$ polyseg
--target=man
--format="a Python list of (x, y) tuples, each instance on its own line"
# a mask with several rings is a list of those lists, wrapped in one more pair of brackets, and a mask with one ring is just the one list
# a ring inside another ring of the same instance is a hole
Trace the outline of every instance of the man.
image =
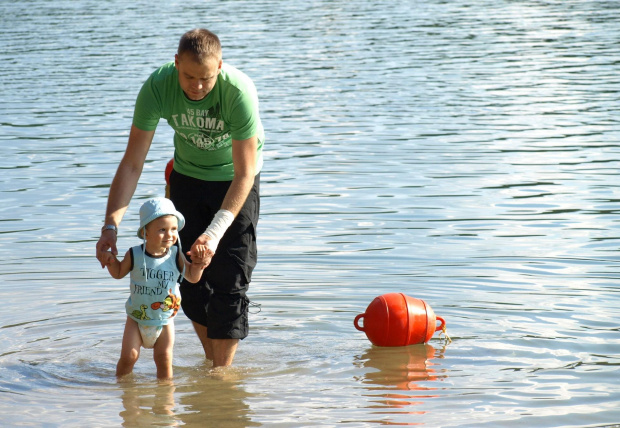
[[(144, 84), (137, 98), (128, 144), (110, 188), (104, 226), (96, 247), (98, 260), (102, 262), (104, 252), (109, 250), (117, 255), (116, 240), (118, 228), (135, 190), (159, 120), (163, 117), (174, 130), (174, 168), (170, 177), (170, 198), (186, 220), (186, 227), (179, 234), (183, 244), (193, 243), (188, 254), (193, 260), (208, 266), (198, 284), (183, 282), (181, 286), (182, 308), (193, 324), (208, 359), (212, 359), (214, 367), (231, 365), (239, 342), (248, 335), (248, 299), (246, 295), (256, 261), (256, 229), (259, 211), (259, 174), (263, 162), (262, 153), (264, 134), (258, 111), (258, 98), (253, 83), (245, 74), (223, 62), (220, 41), (216, 35), (206, 29), (194, 29), (181, 36), (175, 60), (157, 69)], [(197, 245), (207, 245), (210, 251), (201, 259), (196, 249)]]

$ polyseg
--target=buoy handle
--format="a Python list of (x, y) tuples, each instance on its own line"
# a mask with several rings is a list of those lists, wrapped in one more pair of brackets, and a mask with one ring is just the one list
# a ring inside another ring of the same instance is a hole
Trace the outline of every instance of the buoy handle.
[(365, 331), (364, 328), (359, 326), (358, 321), (362, 318), (364, 318), (365, 314), (364, 312), (364, 314), (360, 314), (355, 317), (354, 321), (354, 325), (357, 330), (361, 331)]
[(436, 316), (436, 320), (440, 321), (441, 323), (438, 327), (437, 325), (435, 332), (439, 331), (444, 329), (446, 324), (444, 319), (442, 317)]

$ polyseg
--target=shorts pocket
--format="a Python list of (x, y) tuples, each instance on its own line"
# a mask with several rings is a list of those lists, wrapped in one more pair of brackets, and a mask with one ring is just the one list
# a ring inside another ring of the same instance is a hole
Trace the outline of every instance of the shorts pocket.
[(233, 245), (229, 246), (228, 253), (231, 258), (242, 271), (248, 285), (251, 281), (252, 272), (256, 265), (257, 261), (257, 254), (256, 233), (255, 228), (253, 223), (250, 223), (246, 229), (246, 230)]

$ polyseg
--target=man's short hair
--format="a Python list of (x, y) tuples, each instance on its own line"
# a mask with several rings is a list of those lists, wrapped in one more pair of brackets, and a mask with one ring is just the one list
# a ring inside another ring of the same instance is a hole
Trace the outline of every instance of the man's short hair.
[(177, 54), (180, 56), (185, 53), (193, 55), (195, 60), (202, 63), (211, 58), (214, 58), (219, 61), (222, 57), (221, 43), (217, 35), (206, 29), (194, 29), (185, 33), (180, 40)]

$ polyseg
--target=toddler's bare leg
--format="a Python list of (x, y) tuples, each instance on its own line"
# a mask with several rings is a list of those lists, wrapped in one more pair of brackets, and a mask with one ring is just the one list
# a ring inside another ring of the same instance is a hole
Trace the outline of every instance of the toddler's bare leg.
[(116, 376), (119, 377), (123, 376), (132, 372), (133, 368), (139, 357), (140, 353), (140, 348), (142, 344), (142, 339), (139, 330), (138, 323), (134, 320), (128, 317), (127, 318), (122, 343), (121, 354), (116, 369)]
[(170, 322), (170, 324), (164, 325), (161, 333), (155, 344), (154, 349), (153, 356), (157, 369), (157, 379), (167, 379), (172, 378), (173, 374), (172, 362), (173, 358), (173, 349), (175, 337), (174, 323)]

